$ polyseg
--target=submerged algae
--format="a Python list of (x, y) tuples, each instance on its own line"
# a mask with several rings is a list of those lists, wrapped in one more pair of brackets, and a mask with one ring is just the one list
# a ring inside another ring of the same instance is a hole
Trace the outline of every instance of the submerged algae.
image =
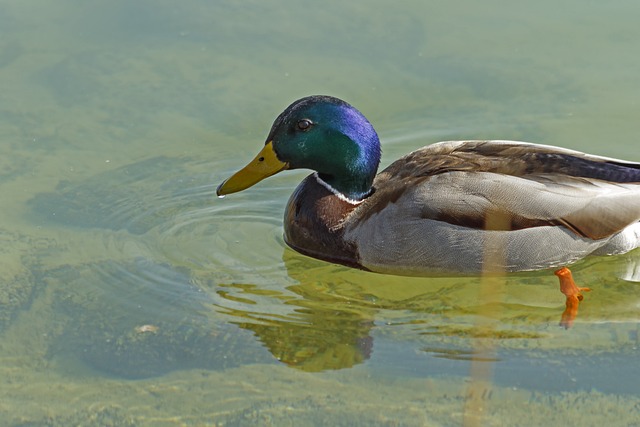
[(8, 327), (19, 311), (28, 309), (30, 303), (43, 283), (36, 276), (38, 257), (39, 253), (53, 246), (54, 242), (45, 238), (32, 237), (3, 229), (0, 230), (0, 334)]
[[(157, 157), (129, 164), (94, 176), (80, 182), (62, 181), (57, 185), (55, 191), (37, 194), (28, 202), (32, 215), (38, 220), (44, 220), (67, 226), (85, 228), (101, 228), (111, 230), (126, 230), (135, 235), (143, 234), (169, 217), (175, 205), (158, 205), (158, 198), (171, 198), (186, 185), (178, 179), (157, 189), (158, 178), (169, 169), (175, 174), (183, 170), (185, 159), (176, 159), (165, 157)], [(157, 192), (149, 192), (151, 187)]]
[[(192, 369), (220, 370), (251, 363), (272, 362), (273, 358), (260, 346), (249, 332), (216, 318), (209, 306), (211, 302), (206, 295), (191, 283), (189, 271), (142, 259), (126, 263), (105, 263), (61, 268), (51, 274), (53, 279), (66, 285), (54, 296), (56, 309), (69, 317), (65, 330), (51, 348), (51, 355), (68, 354), (101, 373), (129, 379), (147, 378), (162, 375), (175, 370)], [(162, 279), (154, 281), (145, 276), (146, 271)]]

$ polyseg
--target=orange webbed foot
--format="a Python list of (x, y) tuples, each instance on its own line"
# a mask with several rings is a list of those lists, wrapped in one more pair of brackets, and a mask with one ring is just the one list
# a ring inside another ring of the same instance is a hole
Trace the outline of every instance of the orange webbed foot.
[(555, 275), (559, 277), (560, 283), (560, 290), (566, 297), (566, 307), (561, 318), (560, 325), (566, 329), (570, 328), (577, 316), (578, 310), (579, 302), (583, 300), (583, 296), (581, 292), (587, 292), (591, 290), (590, 288), (582, 287), (577, 286), (573, 279), (571, 272), (568, 268), (564, 267), (554, 272)]

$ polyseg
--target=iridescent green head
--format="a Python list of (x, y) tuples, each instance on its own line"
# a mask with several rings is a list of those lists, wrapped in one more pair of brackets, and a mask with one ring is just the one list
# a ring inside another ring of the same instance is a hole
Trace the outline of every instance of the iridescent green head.
[(220, 185), (217, 190), (218, 196), (244, 190), (265, 178), (286, 169), (306, 168), (317, 171), (320, 178), (338, 192), (350, 199), (360, 200), (368, 195), (380, 161), (381, 150), (378, 136), (369, 121), (356, 109), (342, 100), (327, 96), (310, 96), (296, 101), (277, 117), (266, 140), (265, 147), (251, 163)]

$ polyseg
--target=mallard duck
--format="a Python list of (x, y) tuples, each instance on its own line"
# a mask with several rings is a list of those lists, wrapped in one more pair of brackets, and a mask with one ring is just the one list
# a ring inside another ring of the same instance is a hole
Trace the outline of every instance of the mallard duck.
[(419, 276), (556, 269), (569, 307), (569, 299), (580, 299), (583, 288), (577, 287), (565, 267), (589, 255), (622, 254), (640, 246), (640, 163), (608, 158), (552, 146), (512, 141), (479, 140), (439, 142), (416, 150), (397, 160), (376, 176), (381, 156), (380, 142), (372, 125), (356, 108), (337, 98), (326, 96), (309, 96), (296, 101), (276, 118), (262, 150), (248, 165), (225, 181), (216, 189), (219, 196), (241, 191), (282, 170), (304, 168), (316, 171), (304, 179), (291, 195), (285, 210), (284, 237), (287, 244), (300, 253), (323, 260), (380, 273)]

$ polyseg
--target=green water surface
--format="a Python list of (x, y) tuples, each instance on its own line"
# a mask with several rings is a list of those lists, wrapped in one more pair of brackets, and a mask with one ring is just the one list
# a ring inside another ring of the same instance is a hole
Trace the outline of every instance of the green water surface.
[(282, 215), (287, 199), (306, 171), (285, 172), (241, 193), (218, 199), (214, 187), (258, 153), (274, 118), (293, 100), (311, 94), (337, 95), (360, 109), (374, 123), (383, 143), (383, 165), (425, 144), (452, 139), (513, 139), (554, 145), (640, 162), (640, 3), (633, 0), (607, 2), (405, 1), (152, 1), (2, 0), (0, 6), (0, 426), (136, 425), (413, 426), (537, 425), (640, 426), (640, 282), (640, 253), (586, 260), (572, 268), (579, 283), (593, 289), (582, 304), (575, 326), (567, 331), (557, 326), (565, 301), (550, 271), (493, 278), (408, 278), (372, 274), (309, 259), (288, 249), (282, 240)]

